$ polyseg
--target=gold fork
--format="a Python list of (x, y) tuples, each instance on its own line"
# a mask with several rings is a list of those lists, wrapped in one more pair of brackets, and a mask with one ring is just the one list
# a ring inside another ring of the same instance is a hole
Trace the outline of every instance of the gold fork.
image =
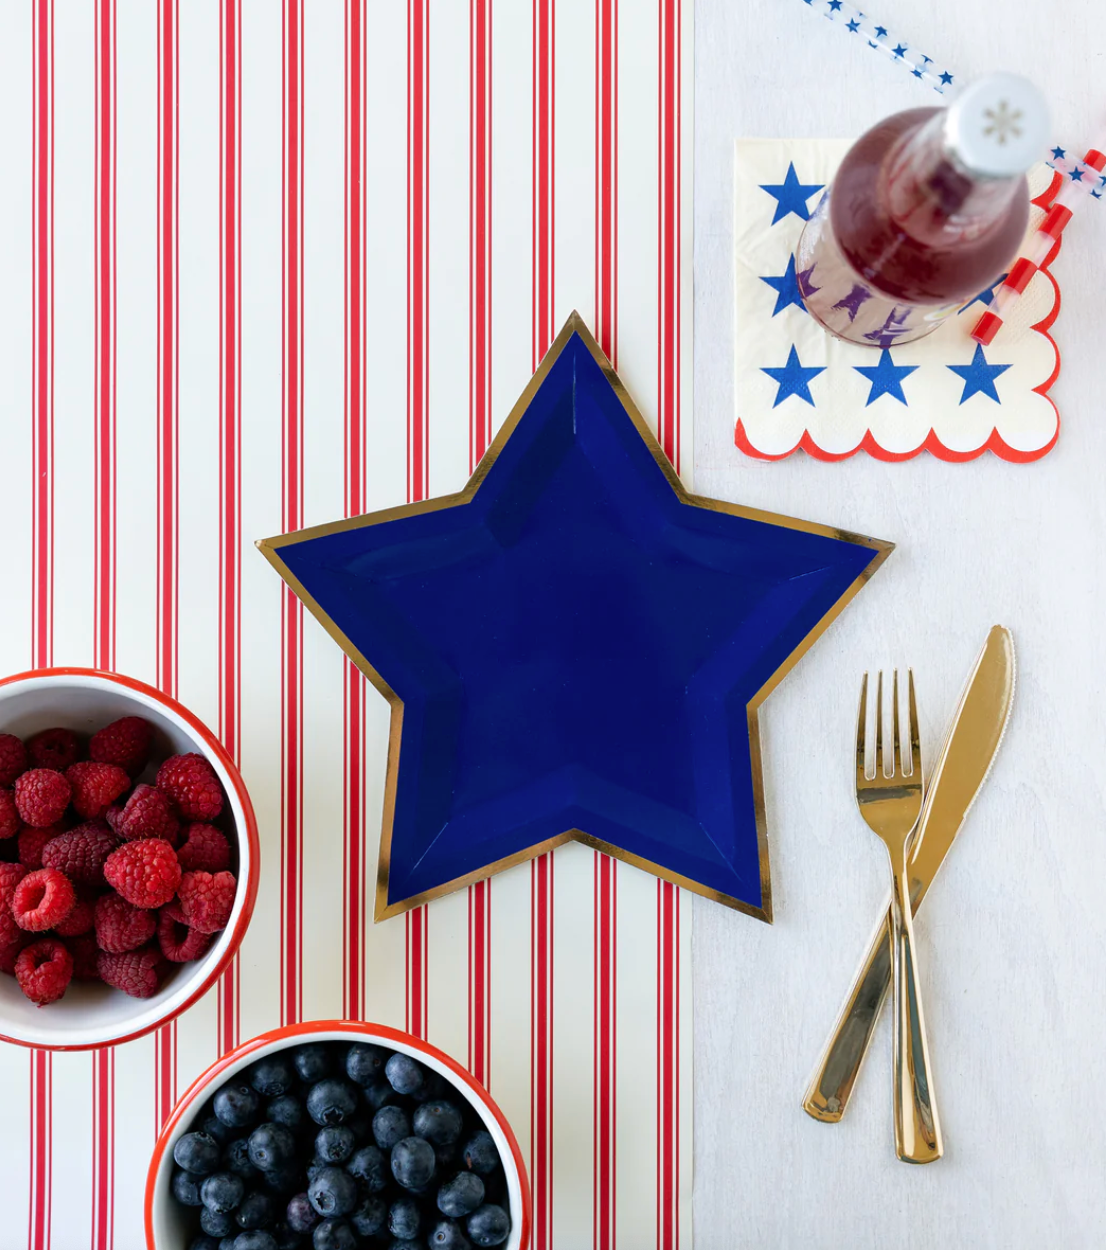
[(901, 741), (899, 723), (898, 670), (893, 675), (893, 736), (889, 775), (884, 761), (882, 706), (883, 673), (878, 673), (875, 710), (875, 773), (869, 778), (866, 767), (866, 734), (868, 674), (864, 674), (858, 717), (856, 769), (856, 799), (861, 816), (884, 844), (890, 860), (892, 879), (891, 928), (894, 996), (893, 1037), (894, 1111), (897, 1156), (904, 1161), (924, 1164), (942, 1157), (943, 1145), (933, 1086), (921, 997), (920, 975), (916, 956), (909, 891), (908, 862), (910, 842), (921, 811), (923, 790), (918, 723), (912, 671), (908, 670), (909, 740)]

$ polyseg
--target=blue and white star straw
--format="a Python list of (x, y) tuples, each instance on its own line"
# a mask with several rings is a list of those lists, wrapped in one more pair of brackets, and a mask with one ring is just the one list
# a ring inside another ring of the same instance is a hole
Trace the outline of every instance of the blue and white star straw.
[[(909, 41), (844, 0), (802, 0), (806, 7), (828, 19), (861, 44), (883, 54), (900, 65), (915, 78), (945, 97), (959, 90), (961, 79), (947, 64), (937, 62)], [(1106, 198), (1106, 178), (1094, 168), (1082, 162), (1068, 159), (1064, 148), (1057, 145), (1043, 159), (1049, 167), (1067, 176), (1082, 187), (1092, 199)]]

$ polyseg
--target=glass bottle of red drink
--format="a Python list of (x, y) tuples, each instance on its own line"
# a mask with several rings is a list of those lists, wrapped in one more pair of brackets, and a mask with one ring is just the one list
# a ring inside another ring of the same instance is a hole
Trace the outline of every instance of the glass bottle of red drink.
[(933, 331), (960, 307), (997, 281), (1016, 255), (1028, 228), (1029, 194), (1024, 172), (1044, 153), (1048, 126), (1047, 110), (1041, 95), (1029, 81), (1003, 72), (972, 83), (947, 109), (919, 108), (889, 116), (865, 134), (851, 148), (803, 232), (796, 255), (800, 289), (808, 311), (833, 335), (861, 344), (885, 348), (915, 340)]

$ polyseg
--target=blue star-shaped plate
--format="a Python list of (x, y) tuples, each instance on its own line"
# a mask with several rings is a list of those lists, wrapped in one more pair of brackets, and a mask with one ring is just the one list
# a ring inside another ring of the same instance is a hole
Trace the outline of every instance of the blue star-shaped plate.
[(291, 587), (391, 703), (392, 715), (376, 903), (379, 921), (575, 839), (766, 921), (771, 909), (757, 710), (761, 702), (890, 552), (888, 543), (688, 494), (581, 319), (572, 315), (465, 489), (458, 494), (287, 534), (258, 544)]

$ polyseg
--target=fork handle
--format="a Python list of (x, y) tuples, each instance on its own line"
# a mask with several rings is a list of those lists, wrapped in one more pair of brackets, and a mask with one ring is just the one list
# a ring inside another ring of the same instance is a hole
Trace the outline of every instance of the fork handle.
[(920, 975), (916, 954), (909, 896), (909, 883), (905, 862), (894, 864), (891, 910), (891, 929), (894, 998), (893, 1039), (894, 1101), (896, 1151), (900, 1160), (920, 1164), (939, 1160), (944, 1150), (935, 1098), (921, 996)]

